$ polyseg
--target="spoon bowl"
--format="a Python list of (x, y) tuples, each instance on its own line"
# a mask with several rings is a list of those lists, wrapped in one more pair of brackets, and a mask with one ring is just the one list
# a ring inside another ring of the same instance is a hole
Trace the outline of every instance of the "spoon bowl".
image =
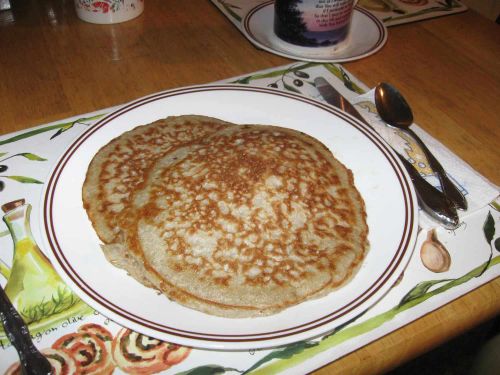
[(391, 85), (387, 83), (381, 83), (376, 87), (375, 94), (375, 101), (378, 113), (384, 121), (393, 126), (406, 129), (413, 123), (413, 113), (408, 103), (399, 91)]
[(387, 83), (380, 83), (375, 90), (375, 104), (380, 117), (389, 125), (403, 130), (415, 140), (424, 153), (432, 170), (438, 175), (444, 194), (457, 208), (466, 210), (468, 205), (464, 196), (461, 192), (449, 178), (442, 166), (423, 142), (413, 131), (410, 126), (413, 122), (413, 114), (409, 105), (401, 93), (394, 87)]

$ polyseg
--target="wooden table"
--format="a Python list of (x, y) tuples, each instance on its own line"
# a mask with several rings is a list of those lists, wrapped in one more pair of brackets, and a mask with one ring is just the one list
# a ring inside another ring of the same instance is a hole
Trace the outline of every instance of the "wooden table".
[[(147, 0), (145, 13), (137, 19), (118, 25), (93, 25), (77, 20), (72, 1), (38, 0), (12, 1), (13, 10), (0, 12), (0, 133), (4, 134), (45, 123), (123, 103), (135, 98), (165, 89), (194, 84), (206, 83), (289, 63), (289, 60), (255, 49), (209, 1), (189, 0)], [(494, 183), (500, 184), (498, 141), (500, 137), (500, 117), (498, 107), (500, 95), (500, 29), (496, 24), (470, 11), (461, 14), (390, 28), (388, 42), (380, 52), (362, 60), (345, 64), (347, 69), (369, 86), (381, 81), (389, 81), (401, 89), (413, 107), (417, 123)], [(495, 316), (500, 312), (500, 279), (497, 279), (403, 328), (321, 369), (318, 373), (372, 374), (387, 371)]]

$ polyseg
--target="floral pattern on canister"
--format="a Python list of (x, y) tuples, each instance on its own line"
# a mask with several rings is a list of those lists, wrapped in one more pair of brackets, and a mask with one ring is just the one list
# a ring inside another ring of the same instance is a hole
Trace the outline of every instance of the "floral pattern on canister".
[(143, 12), (144, 6), (144, 0), (75, 0), (75, 7), (78, 17), (84, 21), (99, 24), (112, 24), (127, 21), (137, 17)]
[(142, 4), (144, 0), (133, 0), (129, 1), (125, 0), (103, 0), (99, 1), (93, 0), (76, 0), (75, 3), (76, 7), (88, 11), (99, 13), (117, 12), (121, 10), (130, 8), (135, 10), (138, 6), (138, 2)]

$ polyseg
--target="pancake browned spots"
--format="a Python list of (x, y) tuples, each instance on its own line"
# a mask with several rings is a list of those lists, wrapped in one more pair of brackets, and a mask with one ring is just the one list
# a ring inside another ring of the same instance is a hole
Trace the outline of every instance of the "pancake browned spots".
[(145, 175), (157, 159), (179, 147), (200, 139), (228, 126), (227, 122), (204, 116), (188, 115), (184, 116), (171, 117), (157, 121), (151, 124), (137, 127), (116, 138), (99, 150), (90, 164), (82, 192), (84, 206), (100, 239), (105, 243), (109, 243), (114, 240), (118, 232), (116, 225), (118, 216), (128, 204), (130, 195), (143, 180)]
[(141, 184), (157, 159), (166, 154), (226, 127), (232, 125), (226, 122), (205, 116), (191, 115), (174, 116), (159, 120), (147, 125), (139, 126), (122, 134), (101, 148), (90, 163), (82, 191), (83, 204), (98, 236), (103, 242), (103, 250), (107, 259), (116, 266), (127, 270), (129, 274), (146, 286), (152, 286), (147, 277), (142, 260), (138, 259), (135, 254), (124, 249), (121, 243), (122, 232), (118, 226), (121, 217), (126, 208), (130, 206), (130, 198), (135, 189)]
[(252, 316), (271, 314), (308, 299), (322, 296), (347, 282), (357, 270), (367, 251), (367, 230), (364, 203), (354, 186), (351, 172), (335, 159), (326, 147), (313, 138), (292, 130), (270, 126), (247, 125), (226, 128), (203, 140), (169, 153), (155, 163), (147, 179), (135, 193), (132, 202), (120, 224), (125, 240), (120, 246), (145, 267), (147, 280), (171, 298), (187, 306), (213, 314), (231, 317)]

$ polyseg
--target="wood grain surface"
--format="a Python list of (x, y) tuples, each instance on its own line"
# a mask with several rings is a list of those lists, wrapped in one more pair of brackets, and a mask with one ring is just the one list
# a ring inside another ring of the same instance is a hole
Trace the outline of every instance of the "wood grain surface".
[[(255, 49), (209, 0), (146, 0), (144, 15), (129, 22), (113, 25), (93, 25), (77, 20), (71, 0), (12, 0), (12, 10), (0, 12), (0, 135), (120, 104), (161, 90), (188, 85), (206, 83), (285, 64), (292, 61)], [(345, 64), (346, 68), (370, 87), (384, 80), (400, 88), (411, 104), (418, 124), (494, 183), (500, 184), (498, 143), (500, 138), (500, 27), (493, 22), (469, 10), (464, 13), (390, 28), (387, 45), (377, 54), (361, 60)], [(405, 327), (319, 370), (318, 374), (340, 373), (357, 374), (383, 373), (497, 315), (500, 311), (500, 282), (499, 278)]]

